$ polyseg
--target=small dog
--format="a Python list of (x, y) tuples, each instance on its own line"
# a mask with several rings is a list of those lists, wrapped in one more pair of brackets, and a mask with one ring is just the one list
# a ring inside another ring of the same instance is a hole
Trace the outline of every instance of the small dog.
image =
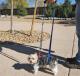
[(45, 55), (40, 54), (40, 55), (36, 53), (32, 54), (30, 54), (28, 58), (29, 63), (33, 65), (34, 70), (34, 74), (37, 74), (39, 68), (47, 68), (45, 67), (49, 66), (50, 70), (53, 72), (54, 76), (56, 75), (58, 71), (57, 62), (57, 58), (55, 57), (54, 56), (48, 64), (48, 57)]

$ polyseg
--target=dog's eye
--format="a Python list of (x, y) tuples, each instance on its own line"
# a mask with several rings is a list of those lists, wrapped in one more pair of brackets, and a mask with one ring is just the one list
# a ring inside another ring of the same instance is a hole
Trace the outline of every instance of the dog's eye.
[(28, 59), (30, 59), (29, 57)]

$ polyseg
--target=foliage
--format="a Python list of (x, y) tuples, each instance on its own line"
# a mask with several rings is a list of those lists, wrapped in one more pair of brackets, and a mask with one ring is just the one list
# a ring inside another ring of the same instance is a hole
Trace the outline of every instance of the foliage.
[(65, 18), (70, 17), (74, 17), (75, 15), (75, 8), (73, 11), (73, 6), (71, 5), (71, 1), (69, 0), (65, 0), (65, 2), (64, 3), (60, 5), (56, 4), (49, 4), (49, 2), (46, 8), (46, 17), (50, 17), (54, 14), (52, 14), (54, 9), (56, 10), (55, 16), (60, 17), (64, 17)]
[[(18, 9), (17, 12), (17, 13), (19, 16), (23, 16), (27, 15), (27, 10), (26, 9), (28, 6), (28, 2), (27, 4), (26, 0), (13, 0), (13, 10), (14, 8)], [(7, 3), (8, 4), (8, 8), (11, 8), (11, 0), (7, 0), (6, 4)]]
[(46, 17), (50, 17), (54, 15), (53, 14), (54, 9), (58, 6), (56, 4), (52, 3), (48, 3), (46, 9), (45, 15)]
[(63, 13), (63, 9), (62, 5), (58, 5), (56, 11), (57, 12), (56, 16), (58, 17), (62, 17), (63, 16), (62, 11)]
[(65, 0), (64, 4), (62, 5), (63, 9), (63, 13), (62, 11), (63, 15), (63, 17), (65, 17), (66, 18), (67, 16), (68, 18), (72, 11), (72, 6), (70, 0)]
[[(28, 6), (28, 2), (27, 4), (26, 0), (13, 0), (14, 9), (15, 8), (17, 8), (17, 6), (21, 6), (25, 8), (29, 7)], [(11, 0), (6, 0), (7, 5), (8, 3), (8, 8), (12, 7), (11, 6)]]
[(57, 17), (64, 17), (65, 18), (70, 17), (74, 17), (75, 13), (75, 10), (73, 10), (73, 6), (71, 4), (70, 0), (65, 0), (65, 1), (62, 5), (58, 5), (57, 10)]
[(17, 6), (18, 12), (17, 12), (19, 16), (26, 16), (27, 15), (27, 11), (26, 8), (25, 8), (21, 6)]

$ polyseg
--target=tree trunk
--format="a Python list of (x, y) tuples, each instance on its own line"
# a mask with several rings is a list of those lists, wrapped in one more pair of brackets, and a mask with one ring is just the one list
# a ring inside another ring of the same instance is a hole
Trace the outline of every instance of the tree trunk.
[(11, 22), (10, 33), (12, 33), (12, 29), (13, 23), (13, 0), (11, 0)]
[(36, 15), (37, 5), (38, 0), (36, 0), (35, 3), (34, 15), (33, 16), (31, 28), (30, 33), (30, 35), (32, 35), (34, 23)]

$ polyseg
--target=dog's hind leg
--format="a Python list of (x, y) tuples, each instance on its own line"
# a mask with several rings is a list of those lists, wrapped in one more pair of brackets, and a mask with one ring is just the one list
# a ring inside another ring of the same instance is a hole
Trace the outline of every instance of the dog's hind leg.
[(38, 71), (39, 67), (38, 64), (34, 64), (33, 69), (34, 67), (34, 74), (36, 75)]
[(56, 76), (58, 72), (58, 68), (57, 65), (53, 68), (51, 68), (52, 73), (53, 71), (54, 76)]

